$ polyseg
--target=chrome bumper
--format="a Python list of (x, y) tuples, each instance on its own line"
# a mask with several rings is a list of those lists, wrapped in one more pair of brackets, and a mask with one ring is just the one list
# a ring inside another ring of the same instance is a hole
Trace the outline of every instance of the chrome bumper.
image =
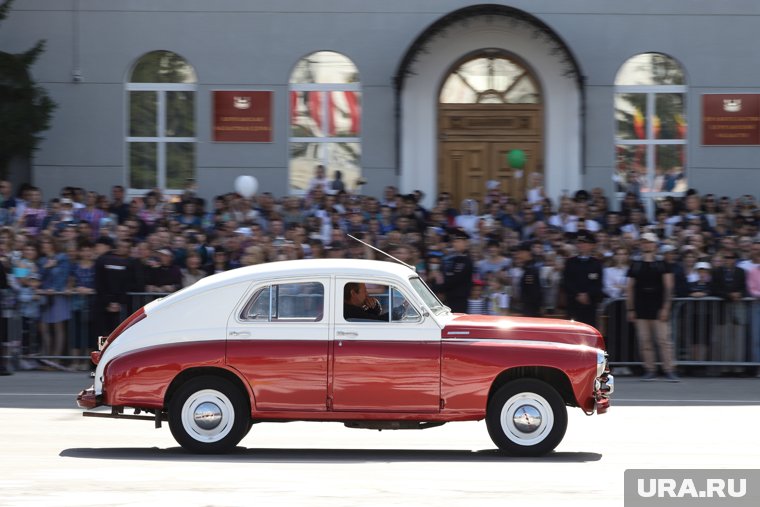
[(597, 414), (603, 414), (609, 409), (610, 397), (614, 391), (614, 376), (608, 373), (605, 373), (594, 381), (594, 394), (596, 409)]

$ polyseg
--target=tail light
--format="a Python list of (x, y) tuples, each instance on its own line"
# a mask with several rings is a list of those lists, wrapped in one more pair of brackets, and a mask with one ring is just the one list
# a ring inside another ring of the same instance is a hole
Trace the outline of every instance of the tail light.
[(135, 312), (126, 319), (112, 332), (106, 337), (99, 337), (98, 342), (99, 350), (91, 352), (91, 359), (94, 364), (98, 364), (103, 353), (110, 344), (121, 334), (129, 328), (145, 318), (146, 316), (144, 306)]

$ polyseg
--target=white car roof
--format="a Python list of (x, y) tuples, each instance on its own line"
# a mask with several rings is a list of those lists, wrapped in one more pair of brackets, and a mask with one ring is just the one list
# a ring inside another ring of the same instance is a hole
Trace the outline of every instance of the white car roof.
[(205, 291), (235, 283), (274, 278), (306, 278), (320, 276), (354, 276), (362, 279), (378, 277), (407, 279), (416, 272), (396, 262), (347, 259), (309, 259), (307, 260), (279, 261), (237, 268), (203, 278), (194, 284), (166, 298), (175, 302)]

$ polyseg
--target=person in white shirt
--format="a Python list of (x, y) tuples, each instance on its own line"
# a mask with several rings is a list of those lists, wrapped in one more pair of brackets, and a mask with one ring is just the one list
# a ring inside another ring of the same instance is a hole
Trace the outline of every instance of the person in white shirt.
[(570, 233), (576, 233), (580, 230), (585, 230), (594, 233), (598, 232), (601, 228), (598, 222), (589, 218), (588, 217), (588, 205), (586, 201), (580, 201), (575, 204), (574, 215), (565, 226), (565, 232)]
[(307, 192), (310, 193), (317, 187), (321, 188), (323, 192), (327, 194), (332, 193), (330, 187), (331, 183), (326, 176), (326, 170), (324, 165), (318, 164), (315, 169), (315, 176), (310, 180)]
[(611, 265), (604, 268), (603, 273), (603, 289), (608, 298), (613, 299), (617, 299), (625, 296), (625, 292), (627, 284), (627, 275), (629, 268), (629, 254), (627, 249), (623, 247), (618, 247), (615, 251)]
[(480, 218), (477, 213), (478, 209), (477, 201), (473, 199), (465, 199), (462, 204), (461, 209), (461, 214), (455, 217), (455, 226), (463, 229), (472, 236), (478, 234), (478, 225)]
[(543, 174), (536, 172), (531, 172), (529, 178), (529, 187), (526, 193), (527, 200), (533, 207), (534, 211), (538, 212), (541, 211), (542, 203), (546, 196), (543, 185)]

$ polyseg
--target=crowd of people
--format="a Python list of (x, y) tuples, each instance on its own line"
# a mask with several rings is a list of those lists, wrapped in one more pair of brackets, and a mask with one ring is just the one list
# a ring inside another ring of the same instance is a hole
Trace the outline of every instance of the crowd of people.
[[(640, 335), (646, 330), (639, 320), (661, 320), (664, 315), (642, 310), (648, 289), (665, 295), (660, 310), (669, 311), (671, 298), (716, 296), (731, 301), (760, 296), (760, 207), (753, 196), (728, 197), (688, 190), (683, 197), (663, 197), (650, 217), (636, 192), (629, 192), (613, 207), (600, 187), (561, 197), (557, 202), (545, 197), (538, 177), (520, 200), (491, 185), (481, 202), (469, 199), (457, 204), (446, 191), (439, 194), (428, 209), (421, 191), (405, 194), (388, 185), (380, 197), (354, 194), (336, 187), (322, 175), (303, 196), (275, 196), (265, 191), (248, 199), (232, 191), (207, 202), (198, 196), (191, 180), (181, 194), (168, 196), (157, 189), (127, 200), (123, 186), (114, 186), (108, 196), (80, 188), (64, 187), (57, 196), (46, 196), (29, 184), (14, 190), (8, 181), (0, 181), (0, 255), (3, 329), (12, 320), (22, 322), (19, 339), (22, 354), (46, 357), (83, 356), (95, 346), (95, 336), (108, 333), (130, 308), (129, 293), (170, 293), (209, 275), (247, 265), (301, 258), (381, 258), (380, 254), (347, 236), (353, 235), (414, 267), (449, 307), (457, 311), (501, 315), (568, 316), (597, 326), (599, 304), (606, 299), (625, 299), (633, 313), (630, 317)], [(641, 348), (642, 360), (651, 363), (651, 345), (666, 343), (655, 335)], [(663, 275), (653, 287), (649, 268), (641, 270), (641, 261)], [(82, 332), (72, 333), (71, 319), (83, 317)], [(760, 351), (748, 350), (750, 356), (736, 359), (757, 361)], [(647, 375), (654, 375), (653, 365), (647, 364)], [(675, 377), (671, 366), (664, 374)]]

